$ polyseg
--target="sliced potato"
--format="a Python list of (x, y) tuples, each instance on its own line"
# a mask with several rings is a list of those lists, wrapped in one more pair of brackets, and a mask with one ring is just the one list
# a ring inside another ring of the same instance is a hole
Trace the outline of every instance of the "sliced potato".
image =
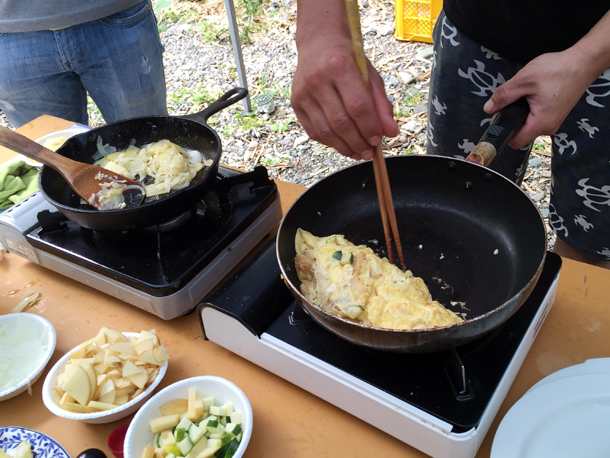
[(55, 402), (63, 408), (72, 412), (85, 413), (107, 410), (124, 404), (138, 397), (158, 376), (161, 368), (169, 358), (169, 354), (160, 344), (155, 331), (142, 331), (139, 336), (129, 339), (116, 330), (103, 327), (95, 337), (79, 345), (78, 349), (72, 354), (62, 373), (57, 376), (57, 387), (52, 391)]

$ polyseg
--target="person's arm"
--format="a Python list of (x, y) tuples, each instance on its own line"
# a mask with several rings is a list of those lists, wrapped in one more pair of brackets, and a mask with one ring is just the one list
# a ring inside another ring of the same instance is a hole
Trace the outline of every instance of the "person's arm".
[(297, 117), (311, 138), (334, 148), (342, 154), (357, 159), (372, 159), (374, 147), (380, 144), (383, 136), (396, 136), (399, 130), (393, 119), (392, 106), (386, 96), (382, 79), (375, 69), (368, 63), (368, 71), (372, 93), (371, 97), (363, 80), (355, 59), (344, 0), (299, 0), (297, 4), (297, 24), (296, 41), (298, 52), (298, 63), (292, 87), (292, 105)]
[(498, 88), (484, 107), (487, 113), (494, 114), (507, 105), (525, 96), (530, 106), (530, 113), (523, 126), (508, 145), (516, 149), (523, 147), (540, 135), (552, 135), (557, 131), (563, 121), (582, 96), (588, 87), (606, 70), (610, 67), (610, 11), (586, 35), (573, 46), (562, 52), (544, 54), (532, 60), (512, 78)]

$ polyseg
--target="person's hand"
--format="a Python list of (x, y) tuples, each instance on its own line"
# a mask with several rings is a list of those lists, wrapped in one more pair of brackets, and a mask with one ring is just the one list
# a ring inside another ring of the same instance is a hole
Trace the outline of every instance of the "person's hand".
[(387, 99), (381, 77), (367, 60), (370, 85), (370, 93), (362, 77), (356, 62), (352, 43), (348, 35), (337, 33), (333, 36), (321, 32), (314, 38), (310, 38), (299, 45), (298, 64), (293, 82), (291, 103), (297, 117), (305, 129), (310, 138), (334, 148), (345, 156), (357, 159), (372, 159), (375, 147), (382, 143), (382, 136), (394, 137), (398, 132), (398, 127), (394, 121), (392, 105)]
[(540, 135), (552, 135), (558, 130), (563, 121), (579, 100), (589, 86), (599, 74), (592, 72), (577, 54), (570, 49), (564, 52), (544, 54), (534, 59), (525, 66), (512, 78), (498, 88), (484, 106), (484, 110), (490, 114), (494, 114), (507, 105), (524, 96), (530, 105), (530, 112), (524, 124), (509, 143), (512, 148), (517, 149), (521, 148), (533, 141)]

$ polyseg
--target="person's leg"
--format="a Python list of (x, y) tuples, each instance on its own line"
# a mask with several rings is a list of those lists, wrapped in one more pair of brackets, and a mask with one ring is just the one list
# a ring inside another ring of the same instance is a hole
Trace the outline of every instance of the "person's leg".
[(123, 119), (153, 115), (167, 115), (166, 88), (162, 57), (163, 49), (157, 29), (157, 24), (149, 1), (145, 1), (133, 7), (108, 17), (70, 28), (66, 33), (66, 40), (76, 40), (81, 49), (79, 65), (76, 71), (81, 75), (81, 81), (100, 110), (107, 123)]
[(576, 258), (575, 252), (580, 255), (579, 260), (607, 267), (610, 260), (610, 94), (606, 89), (610, 83), (610, 69), (589, 88), (552, 138), (553, 157), (552, 162), (552, 178), (550, 216), (550, 224), (560, 241), (557, 245), (557, 252), (571, 258)]
[[(483, 106), (500, 84), (511, 78), (523, 66), (519, 64), (501, 57), (471, 40), (456, 29), (442, 12), (438, 19), (433, 33), (434, 41), (434, 59), (431, 78), (428, 108), (427, 153), (431, 154), (463, 158), (471, 152), (493, 118), (484, 112)], [(489, 167), (520, 184), (524, 175), (532, 144), (519, 151), (506, 146)]]
[(44, 114), (48, 114), (87, 125), (86, 93), (78, 77), (67, 69), (57, 44), (55, 31), (43, 31), (27, 33), (8, 33), (0, 34), (0, 54), (2, 61), (0, 68), (0, 108), (14, 126), (18, 127)]

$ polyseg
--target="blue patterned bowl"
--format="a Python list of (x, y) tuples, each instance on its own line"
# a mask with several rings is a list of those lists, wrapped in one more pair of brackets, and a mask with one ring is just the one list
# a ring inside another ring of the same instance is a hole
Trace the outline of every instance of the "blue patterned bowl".
[(10, 455), (13, 450), (24, 440), (29, 442), (32, 448), (34, 458), (70, 458), (70, 456), (64, 448), (53, 439), (42, 433), (29, 429), (18, 427), (10, 427), (0, 427), (0, 447)]

